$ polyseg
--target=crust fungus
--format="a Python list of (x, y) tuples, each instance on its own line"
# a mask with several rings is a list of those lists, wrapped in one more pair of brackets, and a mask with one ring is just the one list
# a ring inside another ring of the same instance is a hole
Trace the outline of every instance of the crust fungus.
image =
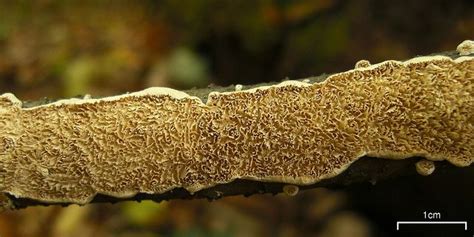
[(244, 88), (243, 87), (241, 84), (236, 84), (238, 85), (235, 85), (235, 91), (240, 91)]
[(355, 69), (364, 68), (371, 66), (371, 63), (367, 60), (359, 60), (355, 65)]
[(458, 45), (456, 51), (458, 52), (460, 56), (464, 56), (469, 55), (474, 53), (474, 41), (470, 40), (466, 40), (464, 41)]
[(291, 196), (295, 196), (297, 195), (299, 191), (299, 187), (295, 185), (284, 185), (283, 187), (283, 191), (286, 195)]
[(415, 164), (416, 170), (418, 173), (419, 174), (425, 176), (431, 175), (435, 170), (435, 165), (433, 161), (428, 160), (424, 159), (419, 161)]
[(281, 182), (287, 183), (285, 190), (294, 193), (296, 185), (307, 185), (338, 175), (363, 155), (370, 155), (382, 158), (401, 159), (421, 155), (430, 160), (446, 160), (457, 166), (468, 166), (473, 162), (474, 152), (474, 57), (461, 57), (456, 59), (440, 56), (414, 58), (406, 62), (389, 61), (332, 75), (320, 83), (288, 81), (275, 85), (234, 92), (211, 92), (206, 103), (185, 93), (165, 88), (152, 88), (139, 92), (99, 99), (79, 99), (63, 100), (35, 107), (26, 108), (11, 94), (0, 95), (0, 193), (47, 202), (69, 202), (86, 204), (98, 193), (118, 197), (129, 197), (139, 193), (158, 194), (177, 188), (184, 188), (193, 192), (238, 179)]
[(5, 210), (10, 210), (14, 209), (14, 206), (12, 202), (8, 196), (4, 194), (0, 194), (0, 212), (7, 211)]

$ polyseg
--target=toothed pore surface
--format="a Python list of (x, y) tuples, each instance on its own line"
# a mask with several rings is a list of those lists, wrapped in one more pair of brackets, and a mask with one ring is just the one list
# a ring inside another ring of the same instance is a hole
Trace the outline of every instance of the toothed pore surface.
[(472, 58), (455, 61), (445, 58), (409, 63), (390, 61), (364, 69), (350, 71), (333, 75), (324, 82), (315, 84), (275, 86), (259, 90), (228, 93), (213, 93), (206, 105), (191, 97), (177, 98), (170, 95), (153, 94), (124, 96), (114, 100), (94, 100), (90, 102), (53, 104), (24, 109), (8, 96), (0, 96), (0, 193), (49, 202), (64, 202), (87, 203), (98, 193), (119, 197), (131, 196), (137, 193), (162, 193), (174, 188), (183, 187), (193, 192), (238, 178), (266, 181), (276, 181), (297, 184), (310, 184), (339, 174), (358, 158), (367, 154), (385, 158), (401, 159), (420, 154), (431, 160), (445, 159), (458, 166), (468, 166), (473, 162), (474, 146), (474, 62)]

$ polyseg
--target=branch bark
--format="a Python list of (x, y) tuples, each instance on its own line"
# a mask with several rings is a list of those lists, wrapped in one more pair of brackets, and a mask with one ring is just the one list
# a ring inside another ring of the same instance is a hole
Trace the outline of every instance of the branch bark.
[[(112, 99), (43, 100), (28, 102), (17, 101), (11, 94), (3, 94), (0, 106), (0, 187), (3, 209), (16, 209), (34, 205), (68, 205), (72, 203), (116, 202), (126, 200), (160, 200), (203, 198), (214, 200), (225, 196), (288, 192), (288, 188), (308, 189), (318, 187), (336, 188), (364, 182), (376, 183), (389, 178), (404, 177), (416, 174), (415, 163), (424, 158), (439, 161), (434, 175), (441, 176), (467, 170), (473, 174), (473, 125), (474, 65), (473, 54), (460, 58), (455, 51), (441, 53), (445, 58), (434, 57), (412, 60), (404, 63), (390, 62), (333, 75), (323, 75), (278, 85), (274, 83), (245, 86), (242, 92), (235, 91), (236, 87), (214, 87), (189, 90), (184, 93), (166, 90), (156, 94), (143, 93)], [(316, 96), (335, 95), (328, 99), (329, 107), (311, 107)], [(266, 115), (281, 119), (270, 128), (262, 127), (274, 120)], [(341, 102), (342, 98), (361, 95), (361, 99), (351, 99), (350, 103)], [(204, 130), (195, 129), (193, 122), (202, 122)], [(324, 120), (336, 122), (315, 129), (315, 125), (326, 124)], [(262, 112), (256, 120), (250, 109)], [(362, 109), (356, 114), (347, 114), (358, 106)], [(100, 137), (106, 134), (111, 135), (109, 126), (119, 135)], [(139, 122), (147, 121), (148, 127), (140, 127), (142, 123), (134, 123), (135, 118)], [(360, 120), (354, 119), (365, 112), (369, 116)], [(301, 137), (312, 139), (310, 144), (300, 141)], [(290, 104), (304, 103), (292, 111)], [(413, 81), (422, 83), (401, 89)], [(150, 113), (158, 113), (155, 121), (151, 121)], [(395, 119), (407, 115), (410, 121)], [(382, 102), (372, 102), (379, 94)], [(247, 140), (237, 140), (244, 132)], [(178, 148), (167, 147), (168, 142), (175, 144)], [(370, 92), (387, 89), (383, 94)], [(286, 123), (286, 128), (272, 129)], [(379, 134), (392, 134), (389, 139)], [(258, 125), (253, 131), (244, 129)], [(209, 142), (199, 142), (204, 138), (209, 138)], [(362, 87), (372, 89), (359, 92)], [(251, 137), (262, 131), (262, 136)], [(157, 130), (170, 132), (156, 134)], [(287, 109), (278, 113), (280, 107)], [(138, 109), (146, 112), (137, 114)], [(262, 106), (270, 106), (266, 111)], [(250, 150), (242, 150), (245, 145)], [(325, 137), (320, 140), (313, 137)]]

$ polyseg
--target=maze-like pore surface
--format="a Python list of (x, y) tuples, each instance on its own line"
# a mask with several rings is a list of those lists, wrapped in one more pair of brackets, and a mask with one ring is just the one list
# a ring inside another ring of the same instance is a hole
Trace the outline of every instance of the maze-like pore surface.
[(398, 159), (421, 155), (430, 160), (447, 160), (456, 166), (468, 166), (474, 161), (474, 57), (463, 57), (455, 60), (438, 56), (418, 58), (405, 62), (390, 61), (333, 75), (321, 83), (286, 82), (278, 85), (244, 91), (221, 93), (211, 93), (206, 104), (194, 97), (167, 89), (156, 88), (137, 93), (101, 99), (67, 100), (30, 108), (22, 108), (21, 103), (11, 94), (0, 95), (0, 193), (49, 202), (64, 202), (87, 203), (98, 193), (119, 197), (131, 196), (137, 193), (162, 193), (180, 186), (193, 192), (239, 178), (263, 181), (276, 181), (294, 184), (310, 184), (342, 173), (352, 162), (365, 155)]

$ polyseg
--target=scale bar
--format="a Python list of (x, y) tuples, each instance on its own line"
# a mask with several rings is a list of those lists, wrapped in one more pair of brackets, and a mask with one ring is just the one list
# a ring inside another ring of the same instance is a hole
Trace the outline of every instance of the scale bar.
[(467, 222), (465, 221), (397, 221), (397, 230), (399, 230), (400, 225), (403, 224), (462, 224), (464, 225), (464, 229), (467, 230)]

